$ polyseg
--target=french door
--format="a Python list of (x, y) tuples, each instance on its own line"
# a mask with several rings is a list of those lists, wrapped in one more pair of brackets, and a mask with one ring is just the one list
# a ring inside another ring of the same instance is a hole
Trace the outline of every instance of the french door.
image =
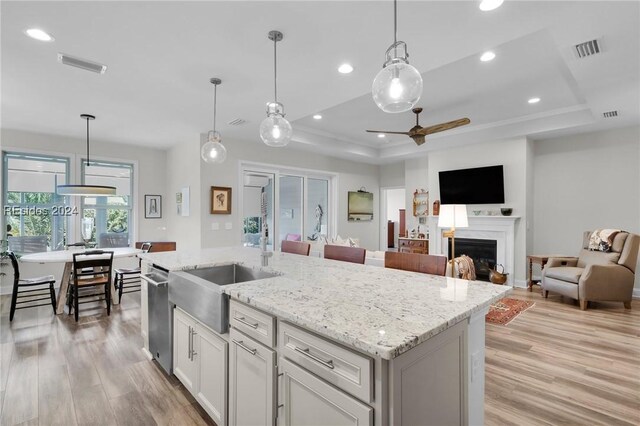
[(281, 241), (287, 239), (297, 241), (313, 241), (330, 234), (335, 215), (332, 197), (335, 176), (330, 175), (312, 174), (305, 171), (281, 169), (248, 165), (242, 168), (243, 189), (241, 210), (243, 219), (243, 246), (259, 247), (262, 228), (266, 225), (268, 230), (268, 249), (279, 249)]

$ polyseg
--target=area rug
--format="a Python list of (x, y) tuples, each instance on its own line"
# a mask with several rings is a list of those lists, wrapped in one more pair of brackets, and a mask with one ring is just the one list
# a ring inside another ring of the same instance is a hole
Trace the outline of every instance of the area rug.
[(534, 306), (534, 302), (508, 298), (504, 298), (491, 305), (488, 313), (486, 316), (486, 322), (493, 324), (504, 325), (508, 324), (521, 313), (533, 306)]

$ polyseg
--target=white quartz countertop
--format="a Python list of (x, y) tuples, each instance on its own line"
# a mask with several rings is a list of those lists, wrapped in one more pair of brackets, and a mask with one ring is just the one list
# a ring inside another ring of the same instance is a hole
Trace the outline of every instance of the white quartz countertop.
[[(488, 283), (443, 277), (283, 253), (274, 253), (265, 270), (282, 274), (277, 277), (224, 286), (224, 291), (231, 297), (336, 341), (383, 359), (392, 359), (477, 312), (481, 312), (494, 302), (507, 295), (512, 288)], [(237, 263), (260, 269), (260, 250), (254, 248), (229, 247), (223, 248), (140, 254), (142, 259), (171, 271), (184, 270), (231, 263)]]

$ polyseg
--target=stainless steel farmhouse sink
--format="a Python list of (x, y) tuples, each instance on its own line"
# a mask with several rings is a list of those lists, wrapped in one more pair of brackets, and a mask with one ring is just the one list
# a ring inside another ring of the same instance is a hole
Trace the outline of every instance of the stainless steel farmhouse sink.
[(237, 264), (230, 264), (182, 271), (177, 271), (169, 273), (169, 301), (178, 306), (219, 333), (226, 333), (228, 329), (228, 296), (222, 293), (222, 289), (225, 285), (270, 278), (278, 275)]

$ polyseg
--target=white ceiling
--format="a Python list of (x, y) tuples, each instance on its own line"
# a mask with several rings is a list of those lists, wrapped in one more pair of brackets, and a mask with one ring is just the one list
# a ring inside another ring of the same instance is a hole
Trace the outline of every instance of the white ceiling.
[[(93, 139), (166, 148), (181, 143), (192, 143), (212, 126), (212, 87), (208, 80), (215, 76), (224, 80), (218, 91), (218, 130), (233, 143), (259, 143), (258, 126), (264, 115), (264, 104), (272, 98), (272, 44), (265, 35), (272, 29), (284, 31), (285, 39), (279, 45), (279, 97), (295, 130), (291, 147), (372, 163), (397, 161), (424, 151), (455, 145), (523, 135), (538, 138), (640, 124), (640, 3), (607, 1), (531, 2), (507, 0), (501, 8), (491, 12), (480, 12), (475, 1), (399, 1), (399, 38), (407, 42), (411, 61), (424, 76), (422, 126), (469, 116), (471, 125), (432, 136), (420, 148), (403, 136), (382, 138), (364, 132), (365, 128), (407, 131), (414, 123), (414, 114), (383, 114), (374, 104), (369, 93), (372, 80), (381, 67), (385, 51), (392, 40), (392, 1), (206, 2), (1, 2), (2, 92), (2, 127), (84, 138), (81, 113), (95, 114), (98, 119), (91, 124)], [(58, 64), (56, 59), (58, 51), (109, 65), (103, 76)], [(571, 45), (601, 36), (604, 54), (580, 60), (571, 52)], [(38, 26), (56, 37), (54, 43), (42, 43), (24, 36), (24, 29)], [(482, 64), (477, 58), (488, 48), (496, 52), (496, 60)], [(335, 68), (344, 61), (356, 67), (351, 75), (340, 75)], [(602, 112), (617, 109), (620, 117), (603, 120)], [(239, 117), (248, 121), (243, 126), (231, 126), (226, 123)], [(537, 95), (543, 100), (532, 106), (526, 100)], [(314, 113), (322, 113), (323, 120), (312, 120)]]

